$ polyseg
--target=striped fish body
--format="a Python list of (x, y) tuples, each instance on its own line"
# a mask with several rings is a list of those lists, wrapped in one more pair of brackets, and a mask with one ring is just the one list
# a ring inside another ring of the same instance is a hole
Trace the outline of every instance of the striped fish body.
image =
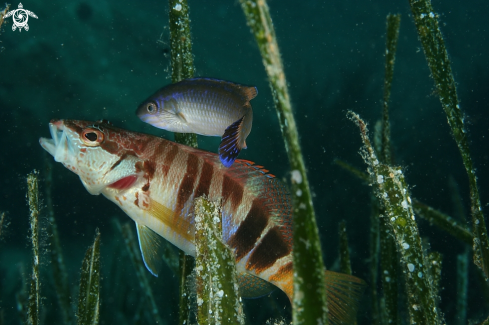
[[(204, 195), (213, 200), (220, 199), (222, 206), (222, 238), (234, 252), (242, 291), (246, 297), (265, 293), (270, 283), (278, 287), (293, 299), (292, 228), (290, 197), (285, 187), (263, 168), (245, 160), (237, 160), (232, 167), (226, 168), (220, 164), (218, 155), (178, 144), (153, 136), (118, 129), (104, 122), (93, 122), (66, 120), (53, 120), (50, 125), (52, 139), (41, 138), (40, 143), (56, 160), (78, 175), (90, 194), (102, 194), (117, 205), (136, 222), (143, 256), (147, 267), (155, 275), (152, 258), (144, 247), (152, 242), (143, 234), (154, 233), (166, 239), (190, 255), (195, 255), (193, 199)], [(351, 286), (360, 282), (350, 276), (329, 272), (326, 278), (343, 313), (350, 310), (351, 306), (343, 306), (344, 301), (350, 302), (349, 298), (341, 296), (342, 291), (347, 292), (347, 296), (358, 290)]]
[[(292, 249), (291, 209), (289, 196), (286, 187), (260, 167), (243, 160), (237, 160), (231, 168), (226, 168), (220, 164), (218, 155), (178, 144), (161, 138), (122, 130), (102, 122), (97, 123), (81, 121), (60, 120), (50, 122), (52, 139), (40, 139), (42, 146), (69, 169), (79, 175), (82, 182), (91, 194), (102, 194), (115, 203), (140, 226), (146, 226), (190, 255), (195, 255), (193, 208), (193, 199), (204, 195), (213, 200), (222, 199), (222, 219), (223, 239), (235, 252), (238, 271), (241, 275), (250, 274), (277, 285), (290, 295), (292, 289), (290, 276), (275, 280), (274, 274), (292, 271), (291, 253)], [(242, 282), (252, 279), (243, 277)], [(249, 285), (258, 285), (255, 281)]]
[(250, 87), (226, 81), (206, 78), (185, 79), (180, 82), (163, 87), (139, 105), (136, 113), (141, 120), (156, 127), (173, 132), (192, 133), (209, 136), (220, 136), (222, 139), (219, 151), (224, 164), (227, 168), (233, 163), (242, 148), (246, 148), (246, 140), (252, 128), (253, 112), (250, 102), (257, 94), (257, 87)]

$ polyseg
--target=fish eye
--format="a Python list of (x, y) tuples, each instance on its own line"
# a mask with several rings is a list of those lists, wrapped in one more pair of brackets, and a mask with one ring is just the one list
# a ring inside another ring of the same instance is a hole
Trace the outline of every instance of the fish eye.
[(152, 114), (152, 113), (156, 113), (157, 109), (156, 105), (153, 103), (148, 103), (147, 106), (147, 111)]
[(104, 138), (104, 134), (100, 130), (92, 129), (87, 129), (83, 131), (81, 135), (81, 139), (85, 145), (90, 146), (97, 146), (101, 144), (103, 142)]

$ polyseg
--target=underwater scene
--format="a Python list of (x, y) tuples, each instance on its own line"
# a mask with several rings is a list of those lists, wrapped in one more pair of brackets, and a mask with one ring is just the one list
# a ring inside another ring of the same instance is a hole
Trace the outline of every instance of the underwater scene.
[(0, 200), (0, 324), (485, 324), (489, 324), (489, 241), (486, 227), (489, 202), (489, 30), (487, 1), (374, 0), (370, 1), (258, 0), (220, 1), (171, 0), (167, 1), (57, 0), (43, 2), (33, 1), (0, 5)]

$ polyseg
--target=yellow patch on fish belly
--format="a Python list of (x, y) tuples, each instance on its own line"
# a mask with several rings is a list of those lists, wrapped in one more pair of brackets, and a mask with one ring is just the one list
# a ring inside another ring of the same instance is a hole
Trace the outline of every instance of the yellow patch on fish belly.
[(167, 226), (174, 232), (178, 235), (189, 241), (193, 241), (194, 235), (194, 231), (193, 227), (189, 221), (176, 214), (174, 211), (158, 202), (154, 200), (151, 200), (149, 206), (148, 213), (152, 216), (159, 220)]

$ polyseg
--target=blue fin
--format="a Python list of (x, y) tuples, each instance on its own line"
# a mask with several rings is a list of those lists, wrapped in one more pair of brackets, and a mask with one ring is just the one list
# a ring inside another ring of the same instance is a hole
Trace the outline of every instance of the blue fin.
[(162, 237), (149, 228), (143, 225), (136, 224), (138, 239), (139, 243), (143, 261), (146, 267), (152, 275), (158, 277), (158, 273), (161, 267), (162, 263), (162, 253), (161, 251), (162, 247), (161, 243)]
[(240, 142), (241, 125), (243, 121), (245, 116), (244, 116), (232, 124), (228, 127), (226, 129), (222, 137), (221, 142), (219, 148), (219, 153), (220, 159), (222, 163), (225, 167), (230, 167), (234, 162), (241, 151)]

